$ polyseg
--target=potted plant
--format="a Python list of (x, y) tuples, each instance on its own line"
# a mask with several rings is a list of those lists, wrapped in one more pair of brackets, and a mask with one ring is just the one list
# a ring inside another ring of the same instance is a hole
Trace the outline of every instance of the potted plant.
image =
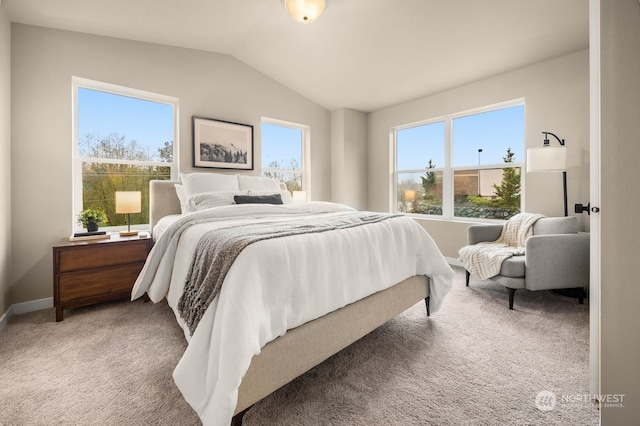
[(86, 227), (88, 232), (94, 232), (98, 230), (100, 224), (106, 223), (107, 219), (106, 214), (102, 210), (92, 209), (84, 209), (78, 216), (78, 223)]

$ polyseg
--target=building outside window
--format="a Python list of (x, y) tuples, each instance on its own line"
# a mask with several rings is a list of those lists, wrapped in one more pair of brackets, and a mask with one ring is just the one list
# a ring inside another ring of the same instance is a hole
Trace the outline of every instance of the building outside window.
[(308, 177), (308, 161), (306, 157), (308, 153), (309, 130), (308, 126), (276, 120), (263, 118), (261, 125), (261, 159), (262, 176), (278, 180), (286, 185), (287, 189), (291, 192), (296, 191), (309, 191)]
[(73, 201), (74, 229), (80, 229), (81, 225), (77, 224), (76, 217), (80, 211), (91, 208), (105, 211), (107, 219), (106, 227), (114, 229), (125, 225), (126, 216), (115, 212), (115, 191), (140, 191), (142, 195), (142, 213), (131, 215), (131, 223), (147, 229), (149, 221), (149, 181), (153, 179), (177, 179), (177, 142), (176, 122), (178, 102), (175, 98), (84, 79), (73, 78), (74, 107), (74, 172), (73, 176), (74, 194)]
[(436, 121), (409, 125), (394, 129), (396, 160), (394, 197), (397, 211), (448, 218), (507, 219), (520, 212), (522, 200), (521, 172), (524, 162), (524, 105), (523, 100), (444, 117)]

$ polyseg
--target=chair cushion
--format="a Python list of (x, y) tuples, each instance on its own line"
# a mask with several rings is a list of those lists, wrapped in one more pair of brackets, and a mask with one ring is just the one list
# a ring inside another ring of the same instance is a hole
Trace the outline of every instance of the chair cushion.
[(507, 277), (516, 278), (523, 278), (525, 275), (525, 256), (512, 256), (504, 261), (501, 266), (500, 275)]
[(533, 226), (533, 235), (563, 234), (574, 234), (578, 232), (577, 218), (573, 216), (568, 217), (547, 217), (539, 219)]

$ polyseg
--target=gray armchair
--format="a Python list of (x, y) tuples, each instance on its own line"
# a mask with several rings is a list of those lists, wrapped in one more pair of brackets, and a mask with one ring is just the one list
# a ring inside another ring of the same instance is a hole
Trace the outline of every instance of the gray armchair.
[[(514, 294), (517, 289), (526, 289), (531, 291), (561, 289), (575, 289), (581, 305), (585, 295), (584, 288), (589, 286), (589, 233), (577, 233), (577, 217), (559, 217), (557, 218), (541, 218), (533, 226), (533, 235), (526, 240), (525, 256), (513, 256), (503, 262), (499, 274), (489, 279), (506, 287), (509, 295), (509, 309), (513, 309)], [(468, 231), (468, 244), (472, 245), (481, 242), (490, 242), (498, 239), (502, 230), (502, 225), (483, 224), (469, 226)], [(470, 274), (467, 270), (466, 285), (469, 286)]]

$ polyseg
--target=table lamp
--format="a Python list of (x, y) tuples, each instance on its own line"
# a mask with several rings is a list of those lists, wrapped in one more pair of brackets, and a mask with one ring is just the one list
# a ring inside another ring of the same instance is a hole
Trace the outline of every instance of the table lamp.
[(127, 216), (126, 220), (128, 227), (127, 231), (120, 231), (120, 235), (125, 236), (130, 236), (139, 234), (137, 230), (131, 231), (130, 226), (131, 223), (130, 218), (131, 213), (141, 213), (141, 191), (115, 191), (115, 197), (116, 213), (121, 214), (126, 214)]

